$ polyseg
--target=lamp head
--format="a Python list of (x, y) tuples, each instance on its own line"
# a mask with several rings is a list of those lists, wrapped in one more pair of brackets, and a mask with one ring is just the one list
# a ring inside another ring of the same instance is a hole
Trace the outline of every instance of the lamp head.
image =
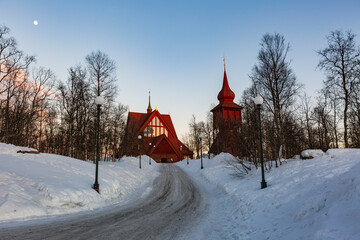
[(263, 98), (260, 96), (258, 96), (253, 99), (253, 100), (256, 105), (262, 105), (263, 103)]
[(97, 96), (95, 100), (96, 105), (100, 105), (100, 106), (104, 104), (104, 98), (101, 96)]

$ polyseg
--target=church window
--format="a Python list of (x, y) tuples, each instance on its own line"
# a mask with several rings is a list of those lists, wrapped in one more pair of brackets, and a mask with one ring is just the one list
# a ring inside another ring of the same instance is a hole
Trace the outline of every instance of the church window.
[(156, 115), (150, 122), (146, 128), (144, 130), (144, 136), (147, 137), (156, 137), (161, 135), (164, 134), (167, 136), (168, 136), (168, 132), (166, 128), (164, 126), (160, 120)]
[(148, 127), (145, 128), (144, 133), (145, 138), (146, 137), (150, 137), (152, 135), (153, 131), (153, 129), (152, 128), (148, 126)]

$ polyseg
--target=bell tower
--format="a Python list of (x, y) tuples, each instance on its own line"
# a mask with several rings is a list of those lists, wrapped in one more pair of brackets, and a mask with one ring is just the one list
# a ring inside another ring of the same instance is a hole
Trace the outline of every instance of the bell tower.
[(213, 144), (210, 149), (210, 153), (217, 154), (223, 152), (228, 152), (236, 156), (238, 153), (237, 148), (235, 142), (236, 142), (235, 135), (236, 132), (240, 126), (242, 121), (241, 114), (242, 107), (235, 103), (234, 102), (235, 96), (234, 92), (230, 89), (227, 77), (225, 62), (225, 57), (224, 59), (224, 72), (222, 88), (218, 94), (219, 104), (210, 111), (213, 113), (213, 121), (214, 139)]

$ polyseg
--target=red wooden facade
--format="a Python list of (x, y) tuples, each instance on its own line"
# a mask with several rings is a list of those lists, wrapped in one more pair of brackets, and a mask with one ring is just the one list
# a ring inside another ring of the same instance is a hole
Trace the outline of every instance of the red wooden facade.
[[(125, 136), (125, 141), (132, 142), (123, 150), (125, 155), (132, 156), (137, 156), (141, 153), (149, 156), (157, 162), (170, 163), (179, 161), (185, 158), (193, 158), (193, 152), (184, 145), (178, 138), (170, 116), (166, 114), (161, 114), (157, 109), (153, 111), (150, 102), (150, 96), (149, 98), (149, 105), (146, 113), (129, 112), (128, 117)], [(141, 140), (137, 140), (139, 135), (141, 135)]]
[(227, 77), (226, 70), (224, 65), (223, 85), (217, 97), (220, 103), (210, 111), (213, 113), (213, 119), (214, 139), (213, 144), (210, 149), (210, 153), (217, 154), (222, 152), (226, 152), (230, 153), (235, 156), (239, 155), (238, 154), (238, 149), (236, 145), (236, 139), (235, 134), (238, 130), (241, 124), (242, 120), (241, 113), (242, 107), (237, 104), (233, 102), (235, 96), (234, 92), (230, 89)]

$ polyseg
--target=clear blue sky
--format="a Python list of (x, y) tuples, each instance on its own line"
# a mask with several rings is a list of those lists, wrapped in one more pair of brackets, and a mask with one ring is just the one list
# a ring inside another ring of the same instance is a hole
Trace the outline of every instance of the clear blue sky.
[[(53, 69), (58, 79), (66, 80), (68, 68), (84, 61), (85, 56), (93, 51), (100, 50), (106, 53), (116, 62), (119, 92), (118, 101), (129, 107), (131, 111), (145, 112), (148, 104), (148, 90), (151, 89), (152, 106), (162, 113), (170, 112), (179, 137), (188, 131), (188, 123), (194, 113), (198, 120), (204, 120), (211, 104), (218, 104), (217, 95), (222, 86), (223, 66), (222, 57), (226, 57), (227, 72), (230, 86), (235, 93), (237, 103), (244, 90), (250, 86), (249, 75), (253, 66), (257, 63), (260, 39), (266, 33), (281, 33), (292, 48), (288, 56), (292, 61), (291, 66), (300, 82), (305, 85), (305, 91), (314, 96), (321, 87), (324, 74), (315, 68), (319, 60), (315, 51), (327, 47), (326, 37), (333, 29), (351, 30), (356, 34), (360, 34), (360, 1), (352, 0), (328, 0), (318, 1), (314, 0), (262, 1), (251, 0), (245, 1), (204, 1), (162, 1), (150, 0), (146, 1), (52, 0), (0, 0), (0, 23), (9, 27), (12, 35), (17, 39), (20, 49), (27, 53), (36, 55), (38, 59), (37, 65)], [(34, 20), (40, 23), (36, 26), (32, 24)], [(360, 45), (360, 36), (356, 40)]]

